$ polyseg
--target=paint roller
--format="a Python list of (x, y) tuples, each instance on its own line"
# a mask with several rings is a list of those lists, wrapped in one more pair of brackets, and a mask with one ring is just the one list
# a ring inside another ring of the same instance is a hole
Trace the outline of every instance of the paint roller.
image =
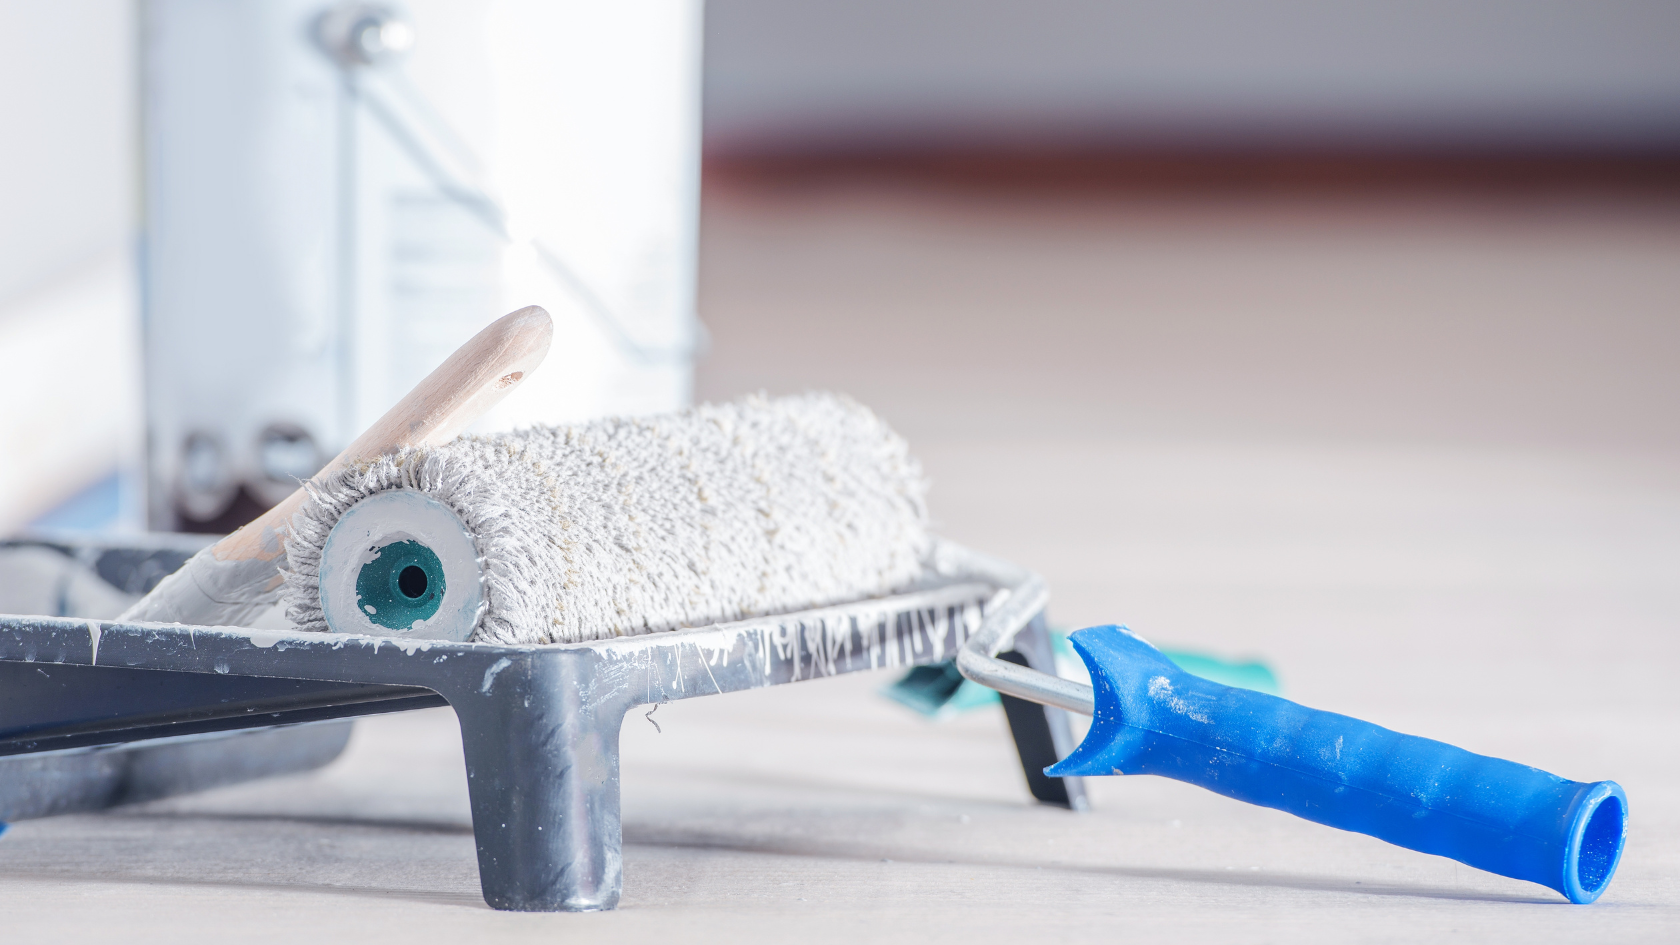
[(574, 426), (544, 427), (405, 450), (316, 479), (292, 523), (283, 596), (290, 620), (301, 629), (521, 645), (575, 642), (706, 625), (880, 596), (920, 579), (927, 545), (923, 478), (905, 443), (865, 407), (838, 395), (815, 393), (775, 399), (759, 396), (657, 416), (604, 419)]
[(456, 435), (539, 364), (553, 332), (547, 314), (535, 306), (505, 317), (478, 334), (296, 493), (257, 520), (200, 553), (124, 614), (123, 620), (209, 624), (250, 622), (280, 601), (299, 630), (510, 644), (562, 643), (702, 625), (883, 595), (920, 579), (928, 542), (923, 477), (905, 442), (866, 408), (843, 396), (818, 393), (775, 399), (760, 396), (656, 417), (618, 418), (483, 437)]
[[(291, 621), (303, 630), (534, 645), (666, 631), (877, 596), (912, 585), (938, 569), (939, 544), (927, 532), (924, 478), (904, 442), (866, 408), (841, 396), (757, 397), (670, 414), (444, 440), (471, 420), (471, 408), (503, 394), (539, 360), (548, 340), (546, 315), (527, 309), (525, 327), (481, 345), (482, 334), (449, 361), (374, 428), (281, 508), (209, 550), (130, 612), (131, 619), (196, 619), (203, 613), (249, 613), (244, 600), (283, 598)], [(1028, 575), (1000, 596), (957, 660), (963, 675), (1006, 693), (1096, 716), (1083, 745), (1047, 772), (1051, 776), (1148, 773), (1189, 781), (1219, 793), (1557, 889), (1574, 903), (1596, 900), (1614, 874), (1625, 834), (1626, 797), (1614, 782), (1578, 782), (1245, 690), (1229, 689), (1184, 673), (1139, 639), (1115, 627), (1083, 631), (1073, 639), (1092, 674), (1095, 690), (994, 658), (1048, 598), (1041, 581)], [(419, 422), (432, 401), (447, 405), (448, 422)]]

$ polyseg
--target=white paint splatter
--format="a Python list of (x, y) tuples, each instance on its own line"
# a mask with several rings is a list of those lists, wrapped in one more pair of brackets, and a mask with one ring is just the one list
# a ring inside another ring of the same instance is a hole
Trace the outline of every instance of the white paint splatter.
[(488, 695), (497, 675), (512, 664), (510, 659), (504, 657), (498, 659), (488, 667), (484, 674), (480, 693)]
[[(714, 692), (721, 694), (723, 691), (711, 669), (713, 662), (707, 658), (706, 652), (702, 646), (697, 644), (696, 647), (700, 660), (700, 664), (707, 674), (711, 682)], [(719, 650), (713, 649), (714, 657)]]
[(90, 636), (91, 656), (90, 665), (97, 665), (98, 652), (102, 633), (101, 628), (97, 621), (91, 619), (86, 621), (86, 625)]
[(1155, 676), (1150, 679), (1148, 685), (1148, 695), (1153, 701), (1166, 706), (1175, 713), (1208, 725), (1210, 720), (1206, 714), (1197, 710), (1174, 692), (1170, 680), (1164, 676)]
[[(644, 679), (634, 684), (650, 702), (667, 697), (666, 687), (685, 696), (725, 691), (721, 683), (730, 682), (729, 689), (761, 687), (775, 682), (836, 675), (866, 668), (894, 667), (950, 655), (970, 636), (982, 616), (978, 599), (984, 587), (958, 586), (936, 590), (934, 601), (873, 600), (856, 602), (822, 610), (676, 631), (663, 641), (664, 633), (561, 646), (588, 648), (613, 661), (637, 665)], [(660, 652), (675, 658), (676, 665), (692, 670), (695, 661), (676, 655), (685, 652), (693, 653), (711, 685), (698, 684), (692, 693), (685, 684), (700, 675), (674, 666), (661, 670)], [(732, 669), (738, 664), (747, 671), (746, 679), (736, 675), (724, 680), (713, 668)], [(661, 678), (671, 669), (677, 669), (669, 678)]]

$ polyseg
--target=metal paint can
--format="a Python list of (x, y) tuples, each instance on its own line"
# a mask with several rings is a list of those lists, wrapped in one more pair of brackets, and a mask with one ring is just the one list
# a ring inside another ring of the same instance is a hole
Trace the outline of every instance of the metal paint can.
[(478, 427), (480, 431), (680, 408), (690, 399), (692, 364), (703, 334), (693, 312), (698, 207), (701, 3), (693, 0), (601, 4), (582, 0), (417, 0), (400, 5), (309, 0), (145, 0), (142, 19), (143, 281), (148, 517), (152, 529), (227, 531), (284, 497), (480, 327), (512, 308), (540, 303), (556, 317), (556, 341), (544, 369)]

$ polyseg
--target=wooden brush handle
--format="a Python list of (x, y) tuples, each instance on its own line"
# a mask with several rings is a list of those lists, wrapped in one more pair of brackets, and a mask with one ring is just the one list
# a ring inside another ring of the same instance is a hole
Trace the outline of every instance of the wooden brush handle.
[[(452, 439), (522, 382), (542, 361), (552, 341), (552, 321), (544, 309), (533, 305), (502, 317), (474, 336), (311, 479), (322, 482), (346, 468), (410, 446), (440, 445)], [(196, 555), (118, 618), (127, 621), (177, 622), (203, 625), (238, 623), (254, 618), (269, 606), (280, 583), (284, 536), (292, 516), (307, 498), (302, 487), (261, 516)]]

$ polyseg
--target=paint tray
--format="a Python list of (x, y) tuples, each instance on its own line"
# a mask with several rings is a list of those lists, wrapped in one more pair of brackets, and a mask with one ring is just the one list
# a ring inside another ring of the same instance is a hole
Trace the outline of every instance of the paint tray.
[[(290, 738), (290, 771), (323, 763), (341, 748), (347, 731), (301, 724), (448, 705), (460, 722), (483, 895), (494, 908), (527, 911), (581, 911), (614, 908), (622, 888), (618, 735), (624, 715), (636, 706), (791, 683), (858, 671), (939, 663), (957, 653), (1003, 587), (984, 573), (944, 572), (911, 592), (816, 610), (714, 626), (575, 644), (512, 646), (31, 616), (0, 616), (0, 764), (12, 788), (0, 794), (0, 820), (85, 809), (202, 786), (155, 777), (149, 790), (101, 791), (98, 772), (73, 760), (120, 745), (140, 744), (167, 773), (169, 751), (223, 759), (224, 781), (267, 773), (230, 733), (256, 729)], [(1076, 808), (1085, 805), (1079, 778), (1046, 778), (1041, 770), (1072, 750), (1071, 734), (1063, 712), (1008, 698), (1005, 705), (1030, 788), (1041, 801)], [(1050, 642), (1040, 617), (1020, 629), (1010, 659), (1052, 673)]]

